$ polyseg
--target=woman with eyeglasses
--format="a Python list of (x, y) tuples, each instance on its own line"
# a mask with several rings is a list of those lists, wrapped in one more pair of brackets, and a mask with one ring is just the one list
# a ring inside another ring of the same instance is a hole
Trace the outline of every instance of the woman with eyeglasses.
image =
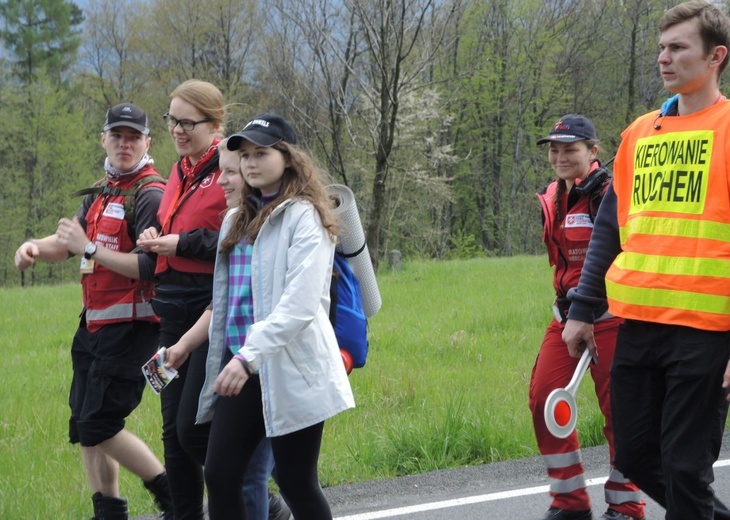
[[(161, 319), (160, 346), (172, 346), (196, 322), (212, 300), (212, 281), (218, 236), (226, 204), (223, 190), (216, 182), (220, 174), (218, 144), (222, 137), (226, 109), (223, 94), (214, 84), (193, 79), (180, 84), (170, 95), (169, 112), (164, 116), (173, 142), (181, 158), (173, 165), (158, 212), (161, 231), (150, 227), (141, 234), (137, 244), (145, 250), (158, 253), (156, 271), (156, 294), (152, 301), (155, 312)], [(209, 430), (209, 425), (195, 425), (193, 419), (196, 412), (199, 393), (203, 383), (207, 350), (207, 341), (179, 367), (178, 377), (165, 388), (161, 395), (165, 464), (170, 484), (176, 520), (203, 519), (203, 494), (204, 484), (202, 467)]]
[[(217, 87), (207, 82), (193, 79), (182, 83), (171, 93), (169, 111), (164, 117), (180, 159), (172, 168), (158, 214), (162, 228), (159, 234), (153, 227), (140, 234), (138, 245), (159, 255), (156, 272), (156, 294), (152, 301), (153, 308), (161, 319), (160, 346), (169, 347), (177, 343), (205, 311), (212, 299), (212, 281), (219, 231), (227, 205), (223, 190), (217, 181), (221, 174), (219, 152), (226, 110), (222, 93)], [(207, 339), (192, 353), (185, 353), (174, 361), (179, 375), (161, 393), (165, 461), (175, 514), (175, 520), (203, 520), (204, 464), (206, 457), (210, 424), (195, 424), (199, 396), (204, 383), (208, 343)], [(268, 483), (274, 463), (269, 444), (261, 443), (254, 455), (243, 482), (242, 490), (249, 518), (257, 520), (289, 518), (289, 510), (278, 495), (268, 493)]]

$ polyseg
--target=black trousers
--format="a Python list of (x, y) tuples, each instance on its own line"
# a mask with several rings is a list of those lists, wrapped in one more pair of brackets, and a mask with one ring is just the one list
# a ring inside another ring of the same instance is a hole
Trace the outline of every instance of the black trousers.
[[(203, 466), (209, 431), (209, 424), (195, 425), (194, 420), (199, 396), (204, 380), (208, 345), (207, 341), (194, 351), (185, 363), (179, 368), (178, 375), (161, 393), (161, 409), (163, 421), (163, 441), (165, 464), (176, 520), (204, 520), (203, 506), (204, 486)], [(153, 301), (154, 310), (161, 318), (160, 345), (168, 347), (176, 343), (183, 334), (188, 331), (201, 315), (210, 301), (210, 291), (172, 293), (158, 289), (158, 295)]]
[[(219, 397), (211, 428), (205, 470), (205, 480), (207, 485), (210, 520), (247, 519), (247, 514), (240, 490), (247, 467), (256, 448), (265, 434), (260, 381), (258, 375), (253, 375), (246, 383), (237, 397)], [(296, 520), (332, 520), (331, 510), (319, 484), (317, 469), (324, 424), (321, 422), (289, 434), (270, 438), (277, 474), (277, 482)]]
[(730, 510), (715, 497), (711, 484), (714, 480), (712, 465), (718, 458), (728, 407), (721, 384), (730, 353), (730, 332), (714, 332), (685, 327), (628, 320), (620, 327), (611, 374), (611, 404), (616, 454), (614, 463), (619, 470), (654, 500), (665, 508), (667, 520), (730, 519)]

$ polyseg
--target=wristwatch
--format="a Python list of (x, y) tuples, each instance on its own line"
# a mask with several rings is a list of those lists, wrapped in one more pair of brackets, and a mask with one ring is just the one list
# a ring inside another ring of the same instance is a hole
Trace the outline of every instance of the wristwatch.
[(97, 244), (94, 242), (90, 242), (85, 246), (84, 251), (84, 258), (88, 260), (96, 253), (97, 249)]

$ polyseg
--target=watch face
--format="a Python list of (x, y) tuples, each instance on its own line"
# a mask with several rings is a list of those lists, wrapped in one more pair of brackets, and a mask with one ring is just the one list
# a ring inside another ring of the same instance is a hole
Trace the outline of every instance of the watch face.
[(84, 256), (88, 259), (95, 253), (97, 249), (97, 245), (95, 243), (91, 242), (86, 245), (84, 252)]

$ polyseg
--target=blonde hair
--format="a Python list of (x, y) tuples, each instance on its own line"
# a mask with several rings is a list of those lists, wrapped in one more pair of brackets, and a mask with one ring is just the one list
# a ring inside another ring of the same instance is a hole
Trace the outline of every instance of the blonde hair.
[(223, 132), (226, 115), (226, 106), (222, 92), (214, 84), (204, 81), (195, 79), (191, 79), (182, 83), (175, 88), (170, 95), (170, 99), (179, 98), (192, 105)]
[(262, 193), (245, 182), (238, 212), (234, 215), (230, 230), (221, 243), (222, 253), (228, 253), (245, 237), (254, 242), (263, 224), (274, 209), (285, 200), (296, 199), (310, 202), (318, 213), (324, 227), (328, 232), (331, 239), (335, 240), (339, 230), (336, 219), (332, 211), (333, 203), (326, 191), (325, 186), (326, 173), (318, 167), (310, 156), (297, 146), (283, 141), (271, 146), (282, 153), (287, 160), (279, 191), (275, 198), (261, 209), (255, 201)]

